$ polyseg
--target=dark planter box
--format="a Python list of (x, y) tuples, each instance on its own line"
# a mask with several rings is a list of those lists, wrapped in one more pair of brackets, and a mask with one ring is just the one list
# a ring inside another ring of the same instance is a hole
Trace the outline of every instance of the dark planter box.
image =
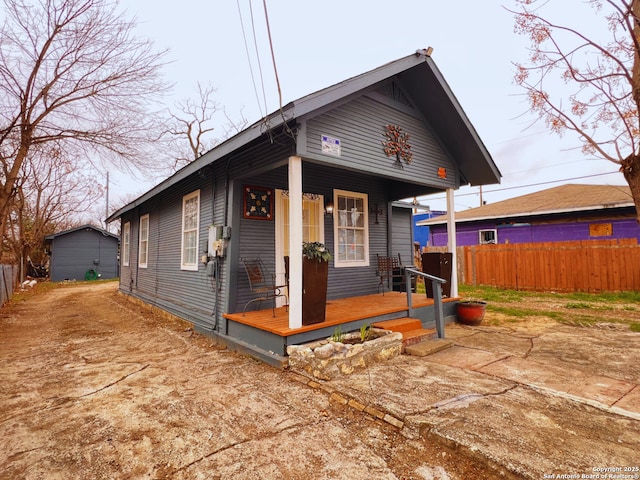
[(309, 325), (325, 321), (328, 274), (328, 267), (329, 263), (324, 261), (320, 262), (303, 257), (303, 270), (302, 274), (303, 280), (302, 319), (302, 325)]

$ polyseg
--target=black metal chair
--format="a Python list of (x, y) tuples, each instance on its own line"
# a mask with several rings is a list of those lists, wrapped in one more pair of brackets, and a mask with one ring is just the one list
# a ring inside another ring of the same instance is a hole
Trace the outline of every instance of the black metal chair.
[[(402, 264), (400, 253), (397, 257), (389, 257), (377, 255), (378, 266), (377, 275), (379, 276), (378, 293), (382, 287), (382, 292), (384, 296), (385, 284), (386, 283), (387, 290), (406, 291), (405, 267), (412, 266)], [(416, 290), (415, 277), (412, 277), (411, 288), (414, 293)]]
[(377, 255), (377, 274), (379, 277), (378, 292), (382, 289), (383, 296), (385, 291), (385, 281), (388, 290), (392, 290), (394, 279), (401, 279), (403, 275), (400, 265), (399, 259), (395, 257), (390, 257)]
[(276, 298), (283, 296), (286, 300), (288, 310), (288, 302), (287, 295), (282, 291), (286, 285), (276, 285), (275, 275), (269, 273), (260, 257), (253, 259), (241, 259), (247, 275), (251, 292), (255, 297), (245, 304), (243, 311), (244, 316), (247, 308), (251, 303), (269, 300), (273, 300), (273, 316), (275, 317)]

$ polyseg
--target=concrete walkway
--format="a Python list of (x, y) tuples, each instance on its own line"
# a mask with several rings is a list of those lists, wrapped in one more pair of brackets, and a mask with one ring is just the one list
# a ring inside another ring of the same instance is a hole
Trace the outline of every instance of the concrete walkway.
[[(506, 476), (521, 478), (640, 478), (640, 344), (640, 335), (621, 326), (611, 325), (586, 328), (562, 325), (552, 322), (520, 323), (513, 328), (446, 326), (446, 337), (455, 341), (453, 347), (426, 357), (402, 356), (351, 375), (324, 382), (298, 376), (299, 380), (307, 385), (325, 390), (333, 400), (367, 412), (399, 427), (406, 436), (434, 439), (487, 463)], [(629, 477), (604, 477), (617, 472)]]

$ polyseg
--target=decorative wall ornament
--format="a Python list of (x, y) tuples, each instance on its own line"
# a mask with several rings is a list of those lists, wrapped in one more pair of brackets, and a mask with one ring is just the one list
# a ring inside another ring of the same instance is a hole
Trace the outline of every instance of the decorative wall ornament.
[(413, 155), (411, 151), (411, 146), (409, 143), (409, 133), (403, 132), (400, 126), (388, 124), (385, 128), (384, 136), (386, 140), (382, 142), (384, 153), (389, 157), (395, 156), (396, 160), (396, 164), (402, 168), (402, 164), (401, 160), (404, 160), (407, 164), (411, 164)]
[(244, 218), (267, 220), (273, 220), (273, 192), (272, 188), (251, 186), (245, 185), (244, 187), (243, 212)]

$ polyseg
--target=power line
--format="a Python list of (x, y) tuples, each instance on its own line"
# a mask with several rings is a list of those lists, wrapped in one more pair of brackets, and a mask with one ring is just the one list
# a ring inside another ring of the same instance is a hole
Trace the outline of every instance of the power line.
[(277, 68), (271, 33), (266, 0), (263, 0), (263, 4), (266, 24), (270, 49), (271, 53), (275, 77), (277, 86), (279, 101), (279, 109), (282, 119), (283, 123), (283, 127), (287, 133), (293, 138), (294, 142), (296, 141), (295, 133), (290, 129), (287, 123), (283, 109), (282, 94)]
[(253, 11), (252, 6), (252, 1), (250, 0), (249, 5), (251, 17), (251, 22), (252, 30), (254, 41), (254, 45), (259, 71), (262, 90), (265, 109), (265, 117), (268, 113), (267, 101), (264, 83), (264, 78), (261, 66), (259, 50), (258, 49), (257, 39), (255, 27)]
[(274, 70), (275, 77), (278, 91), (280, 111), (282, 112), (282, 96), (280, 84), (277, 70), (275, 57), (272, 40), (270, 27), (268, 15), (267, 8), (266, 0), (263, 0), (263, 5), (268, 36), (270, 49), (271, 53)]
[[(247, 58), (249, 65), (250, 73), (255, 94), (257, 102), (261, 117), (266, 116), (266, 113), (263, 113), (257, 88), (252, 66), (249, 50), (246, 37), (246, 33), (244, 27), (244, 22), (242, 16), (240, 4), (240, 0), (237, 0), (237, 4), (240, 20), (243, 37)], [(254, 39), (255, 37), (255, 31), (254, 33)]]
[[(490, 193), (500, 192), (509, 190), (525, 188), (569, 181), (578, 180), (614, 174), (619, 173), (618, 171), (613, 171), (615, 172), (611, 172), (575, 177), (550, 181), (542, 182), (531, 184), (511, 187), (499, 188), (492, 190), (483, 190), (483, 194)], [(466, 196), (477, 195), (477, 192), (469, 192), (471, 193), (456, 194), (456, 198)], [(431, 200), (438, 200), (445, 199), (447, 196), (436, 196), (428, 198)]]

